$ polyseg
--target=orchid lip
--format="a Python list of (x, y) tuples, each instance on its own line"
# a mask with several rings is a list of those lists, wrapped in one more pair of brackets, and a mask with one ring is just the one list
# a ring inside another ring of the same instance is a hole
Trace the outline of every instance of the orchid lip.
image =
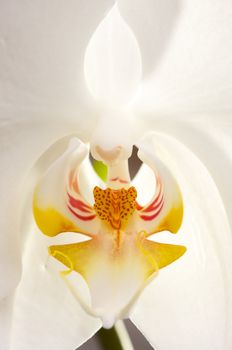
[[(77, 298), (85, 309), (94, 316), (101, 318), (105, 327), (110, 327), (119, 319), (127, 316), (132, 306), (147, 283), (156, 275), (159, 270), (173, 262), (184, 254), (186, 247), (154, 242), (146, 238), (165, 229), (173, 233), (177, 232), (181, 224), (183, 212), (183, 206), (182, 199), (178, 185), (172, 175), (162, 162), (156, 157), (148, 162), (156, 177), (156, 190), (150, 202), (145, 205), (140, 205), (137, 201), (137, 192), (130, 179), (127, 159), (118, 160), (123, 150), (121, 146), (107, 152), (96, 146), (101, 155), (101, 160), (106, 160), (108, 169), (108, 176), (105, 190), (96, 185), (93, 190), (94, 200), (94, 205), (90, 204), (83, 194), (79, 179), (81, 165), (88, 153), (84, 143), (72, 141), (68, 149), (48, 170), (37, 186), (34, 195), (34, 215), (37, 225), (44, 234), (52, 237), (68, 231), (79, 232), (89, 237), (87, 241), (77, 243), (53, 245), (49, 246), (49, 254), (68, 268), (63, 277), (73, 271), (81, 275), (87, 283), (91, 295), (92, 305), (87, 306)], [(146, 154), (141, 153), (141, 160), (147, 161)], [(118, 162), (110, 165), (109, 156), (111, 161), (115, 158)], [(66, 284), (72, 289), (70, 283)]]

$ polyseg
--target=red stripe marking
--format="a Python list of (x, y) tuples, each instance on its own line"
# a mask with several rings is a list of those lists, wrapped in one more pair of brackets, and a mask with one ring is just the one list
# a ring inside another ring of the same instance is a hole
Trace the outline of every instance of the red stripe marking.
[(84, 213), (90, 213), (93, 211), (88, 209), (92, 209), (92, 208), (87, 206), (86, 204), (79, 200), (72, 197), (69, 197), (69, 203), (73, 208), (78, 209)]
[(84, 216), (77, 214), (69, 205), (68, 207), (69, 209), (72, 213), (73, 214), (79, 219), (84, 221), (88, 221), (93, 219), (97, 216), (96, 215)]
[(161, 180), (161, 179), (158, 174), (156, 177), (157, 183), (157, 190), (159, 191), (158, 193), (152, 202), (146, 207), (147, 206), (142, 206), (137, 203), (139, 202), (136, 202), (136, 209), (143, 212), (147, 212), (145, 213), (153, 211), (158, 208), (161, 203), (163, 200), (163, 186)]
[(118, 177), (114, 178), (111, 178), (110, 181), (117, 181), (118, 179)]
[(153, 202), (146, 207), (147, 206), (142, 206), (137, 203), (139, 202), (136, 202), (136, 209), (141, 211), (142, 209), (143, 213), (148, 212), (155, 211), (153, 210), (157, 209), (163, 200), (163, 191), (161, 191), (161, 188), (158, 194), (153, 201)]
[(140, 215), (141, 218), (146, 221), (150, 221), (157, 217), (160, 213), (163, 207), (163, 203), (164, 204), (163, 202), (160, 208), (154, 215), (150, 216), (144, 215)]
[[(143, 213), (148, 212), (150, 212), (158, 208), (163, 200), (163, 193), (161, 199), (160, 197), (161, 193), (159, 193), (159, 194), (151, 204), (146, 208), (143, 206), (141, 206), (137, 201), (136, 204), (136, 209), (143, 212)], [(158, 199), (160, 199), (158, 204), (154, 206), (154, 204), (156, 204)]]
[(113, 182), (114, 181), (120, 181), (118, 182), (123, 183), (127, 184), (128, 182), (128, 181), (120, 179), (119, 177), (115, 177), (117, 178), (112, 178), (109, 180)]
[[(158, 196), (155, 199), (148, 207), (143, 210), (143, 212), (148, 212), (148, 213), (153, 211), (157, 209), (160, 205), (162, 202), (164, 198), (163, 199), (163, 194), (160, 192)], [(158, 204), (157, 202), (158, 200)]]
[(80, 200), (74, 198), (69, 194), (68, 193), (69, 201), (70, 205), (74, 208), (78, 209), (83, 212), (89, 213), (93, 210), (92, 209), (91, 207)]
[(136, 206), (136, 209), (140, 211), (141, 210), (145, 207), (142, 206), (138, 204), (140, 203), (136, 202), (135, 202)]
[(127, 184), (128, 182), (129, 181), (119, 179), (119, 182), (122, 183)]

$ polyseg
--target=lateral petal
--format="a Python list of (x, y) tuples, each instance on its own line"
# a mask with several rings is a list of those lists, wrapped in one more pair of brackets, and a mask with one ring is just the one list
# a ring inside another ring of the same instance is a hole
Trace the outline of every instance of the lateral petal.
[(66, 152), (51, 165), (37, 186), (34, 195), (33, 205), (34, 215), (37, 224), (43, 233), (49, 236), (54, 236), (62, 232), (66, 232), (70, 231), (83, 233), (91, 236), (95, 232), (98, 225), (98, 220), (92, 206), (85, 200), (80, 191), (79, 180), (79, 174), (81, 163), (88, 153), (88, 148), (81, 142), (77, 139), (72, 139)]
[[(0, 298), (6, 296), (16, 285), (20, 277), (22, 243), (27, 234), (27, 222), (25, 226), (25, 221), (31, 222), (31, 213), (30, 192), (38, 174), (40, 174), (40, 169), (36, 175), (33, 171), (29, 179), (27, 175), (36, 161), (51, 144), (56, 142), (60, 138), (64, 137), (64, 133), (70, 133), (71, 129), (69, 124), (58, 123), (55, 129), (49, 122), (28, 122), (16, 123), (12, 122), (14, 115), (7, 114), (6, 119), (0, 121), (0, 163), (1, 161), (0, 188), (1, 214), (0, 217), (1, 237), (0, 254), (0, 280)], [(23, 215), (27, 207), (27, 218)]]
[(174, 177), (165, 165), (156, 154), (154, 146), (151, 137), (147, 136), (139, 143), (139, 158), (153, 170), (156, 177), (156, 190), (154, 196), (148, 204), (144, 206), (138, 206), (137, 214), (137, 229), (146, 231), (148, 236), (154, 233), (166, 230), (175, 233), (178, 231), (181, 225), (183, 216), (183, 201), (179, 187)]

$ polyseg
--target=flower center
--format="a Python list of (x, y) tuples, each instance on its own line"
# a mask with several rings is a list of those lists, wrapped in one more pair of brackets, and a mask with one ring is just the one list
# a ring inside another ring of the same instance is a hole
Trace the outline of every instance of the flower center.
[(104, 190), (98, 187), (94, 187), (94, 197), (95, 201), (94, 208), (97, 215), (102, 221), (110, 225), (114, 229), (119, 230), (125, 227), (127, 222), (135, 210), (136, 208), (136, 202), (137, 192), (135, 187), (130, 187), (127, 191), (127, 189), (122, 188), (118, 190), (113, 190), (109, 188)]

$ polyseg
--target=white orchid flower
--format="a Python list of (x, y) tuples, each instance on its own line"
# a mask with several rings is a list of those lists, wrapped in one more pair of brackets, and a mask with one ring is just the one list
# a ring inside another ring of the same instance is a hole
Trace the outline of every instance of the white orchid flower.
[[(1, 244), (0, 265), (1, 281), (0, 350), (54, 349), (75, 349), (92, 336), (101, 326), (110, 327), (119, 319), (129, 317), (147, 338), (153, 347), (162, 350), (179, 349), (229, 350), (232, 344), (231, 327), (231, 216), (231, 83), (231, 22), (232, 4), (228, 1), (168, 1), (118, 2), (101, 0), (95, 1), (18, 2), (11, 0), (0, 3), (0, 20), (1, 143)], [(128, 161), (133, 145), (137, 145), (143, 165), (132, 182), (128, 170)], [(102, 161), (107, 165), (108, 171), (106, 184), (95, 174), (89, 161), (89, 151), (95, 159)], [(144, 131), (154, 131), (143, 137)]]

